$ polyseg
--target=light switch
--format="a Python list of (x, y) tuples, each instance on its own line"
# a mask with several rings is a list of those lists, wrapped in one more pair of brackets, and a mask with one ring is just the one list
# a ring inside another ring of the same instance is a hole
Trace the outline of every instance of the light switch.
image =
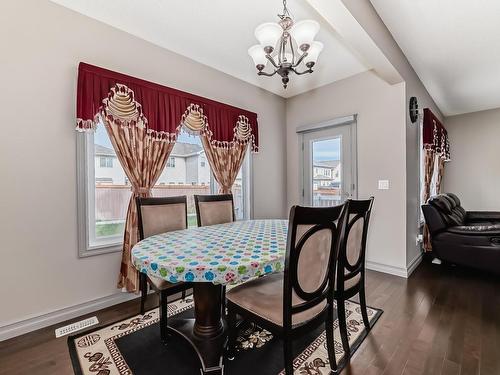
[(389, 180), (378, 180), (378, 189), (381, 190), (388, 190), (389, 188)]

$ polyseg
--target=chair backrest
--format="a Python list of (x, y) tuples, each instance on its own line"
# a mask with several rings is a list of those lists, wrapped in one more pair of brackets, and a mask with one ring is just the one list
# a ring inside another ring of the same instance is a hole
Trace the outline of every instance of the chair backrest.
[(222, 194), (220, 195), (194, 195), (197, 217), (198, 226), (206, 226), (226, 223), (235, 221), (234, 204), (232, 194)]
[[(346, 205), (331, 207), (309, 207), (293, 206), (290, 211), (284, 278), (284, 327), (290, 327), (293, 315), (315, 307), (329, 297), (329, 292), (334, 284), (335, 267), (339, 240)], [(295, 296), (300, 299), (298, 304)]]
[(351, 287), (360, 282), (364, 273), (366, 252), (366, 243), (370, 217), (374, 199), (372, 196), (369, 200), (348, 200), (344, 230), (339, 248), (336, 290), (342, 292), (347, 284)]
[(171, 231), (185, 229), (187, 228), (187, 200), (186, 196), (178, 196), (174, 197), (136, 198), (138, 213), (138, 220), (139, 234), (141, 240), (150, 236)]

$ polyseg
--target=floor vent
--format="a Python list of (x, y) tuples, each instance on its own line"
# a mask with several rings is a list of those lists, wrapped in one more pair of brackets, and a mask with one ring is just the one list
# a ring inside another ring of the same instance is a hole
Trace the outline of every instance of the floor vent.
[(95, 325), (99, 323), (97, 318), (98, 317), (94, 316), (93, 317), (83, 320), (58, 328), (55, 330), (55, 334), (56, 338), (58, 338), (75, 332), (89, 327)]

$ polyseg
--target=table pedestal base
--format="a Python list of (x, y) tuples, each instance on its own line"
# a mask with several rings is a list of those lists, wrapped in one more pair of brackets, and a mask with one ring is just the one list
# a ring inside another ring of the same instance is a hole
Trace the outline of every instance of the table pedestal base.
[(212, 338), (201, 338), (194, 333), (195, 321), (194, 319), (185, 319), (173, 320), (172, 318), (169, 328), (186, 339), (191, 345), (196, 352), (200, 360), (202, 367), (200, 370), (200, 374), (207, 375), (223, 375), (223, 359), (224, 349), (226, 345), (227, 338), (226, 329), (227, 328), (226, 323), (222, 325), (223, 330), (220, 334)]
[(214, 375), (223, 375), (223, 356), (227, 338), (227, 325), (223, 322), (222, 315), (222, 297), (223, 289), (221, 285), (216, 285), (209, 283), (193, 283), (193, 292), (195, 319), (172, 319), (169, 323), (169, 328), (184, 337), (191, 345), (198, 355), (202, 366), (201, 370), (201, 374)]

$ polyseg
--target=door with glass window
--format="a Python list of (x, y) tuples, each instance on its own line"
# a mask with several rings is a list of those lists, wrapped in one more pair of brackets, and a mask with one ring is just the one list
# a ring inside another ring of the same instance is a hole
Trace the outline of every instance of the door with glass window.
[(354, 123), (318, 129), (302, 133), (302, 204), (310, 206), (321, 207), (335, 206), (342, 203), (348, 198), (357, 196), (355, 178), (356, 174), (355, 151), (355, 134)]

